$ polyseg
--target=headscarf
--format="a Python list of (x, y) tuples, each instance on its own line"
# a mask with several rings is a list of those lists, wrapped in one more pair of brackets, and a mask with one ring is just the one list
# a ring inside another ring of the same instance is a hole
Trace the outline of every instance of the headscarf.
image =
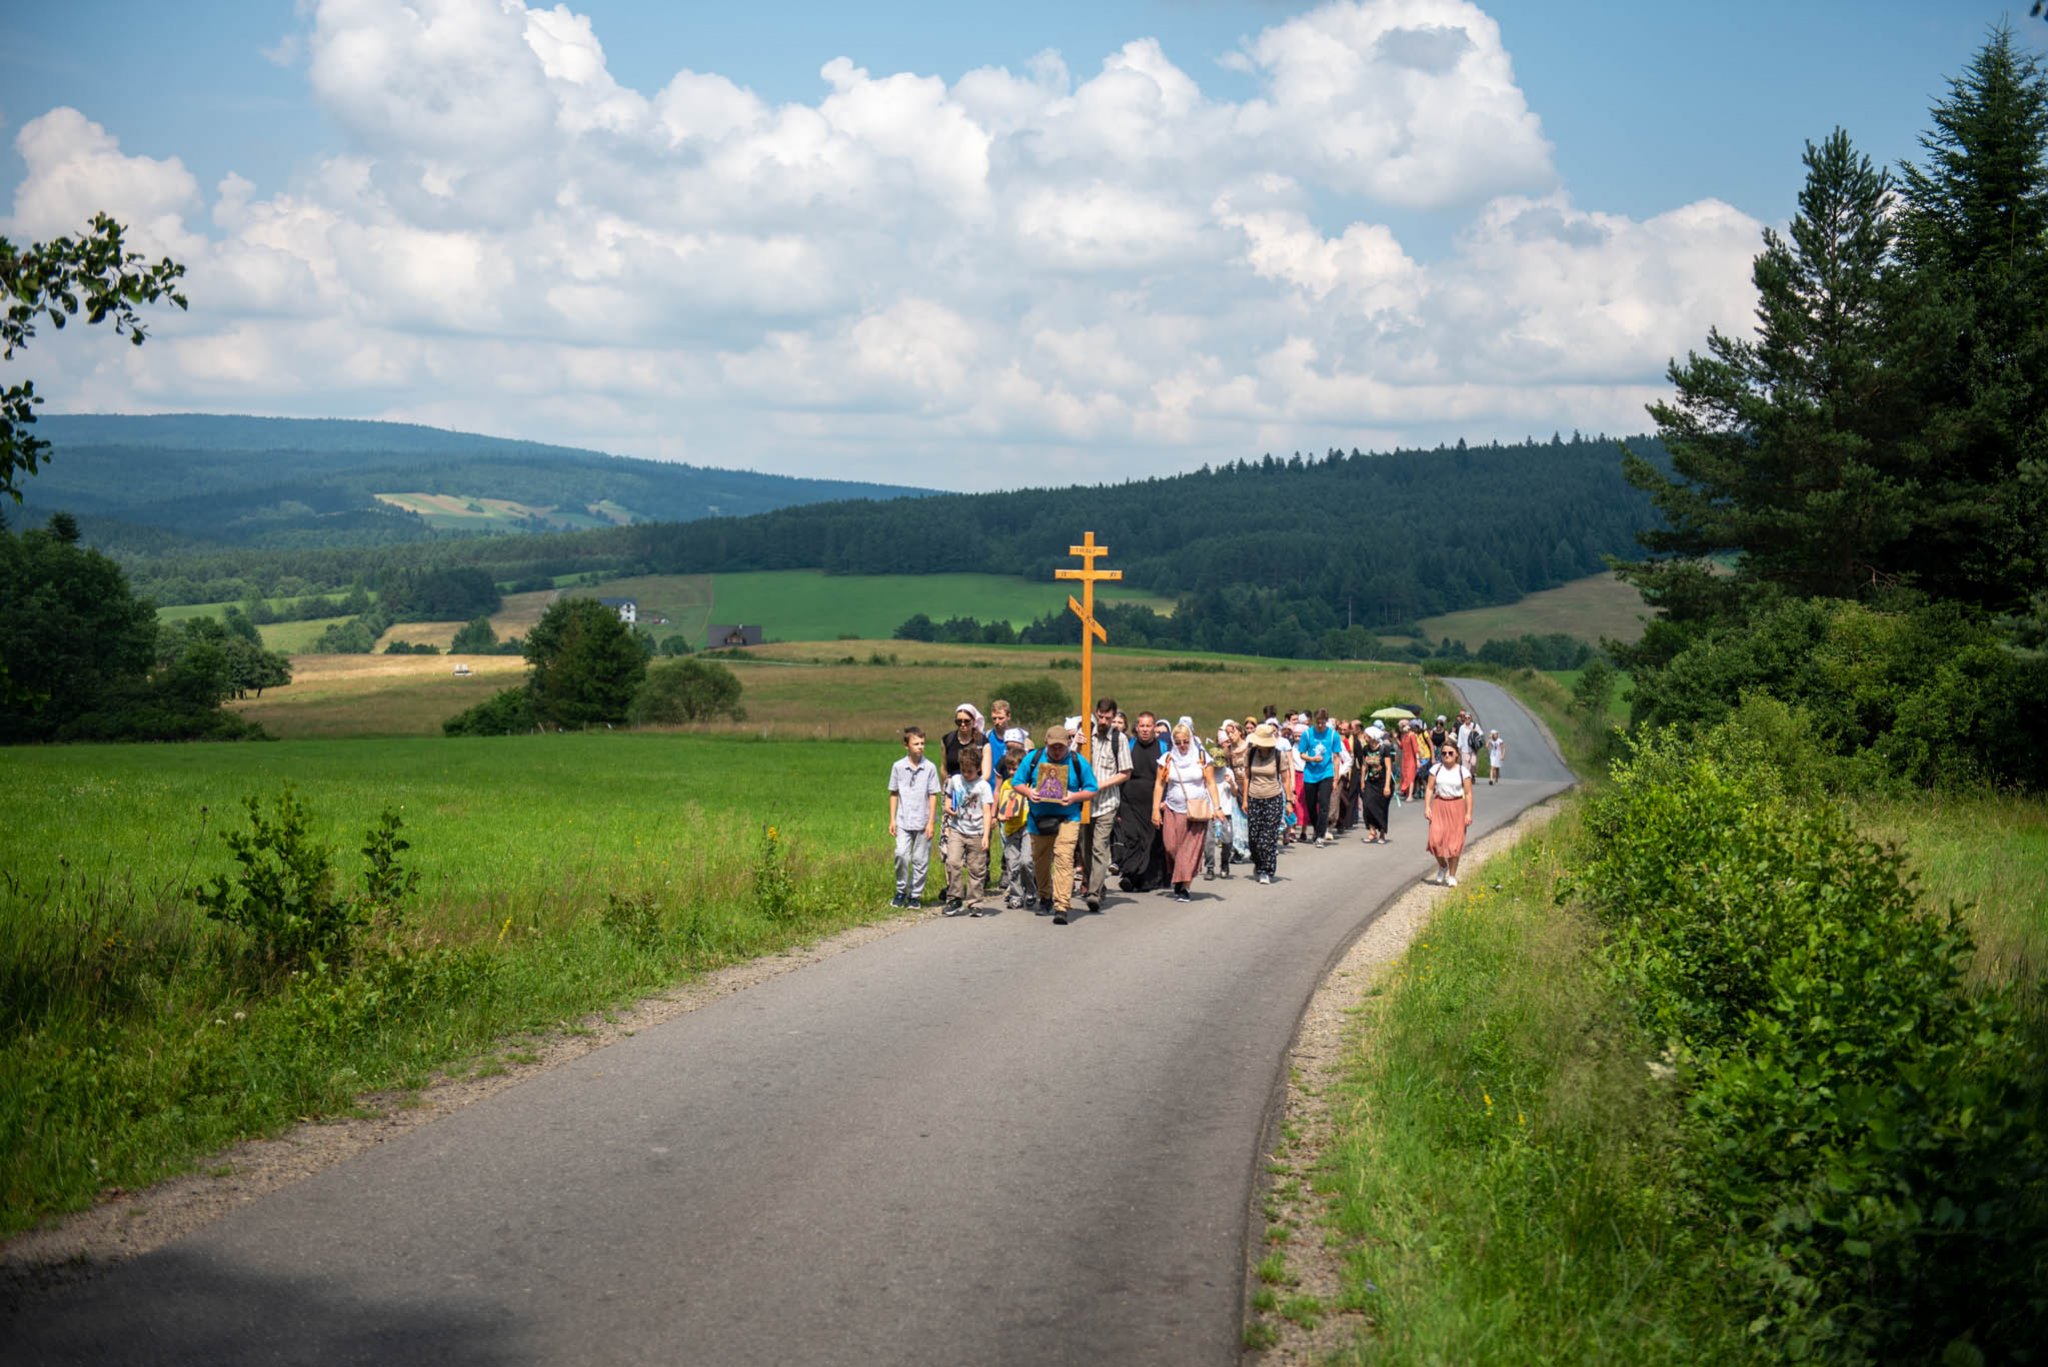
[(986, 727), (982, 713), (976, 705), (970, 702), (963, 702), (954, 709), (955, 716), (962, 712), (968, 713), (973, 719), (973, 731), (986, 733)]

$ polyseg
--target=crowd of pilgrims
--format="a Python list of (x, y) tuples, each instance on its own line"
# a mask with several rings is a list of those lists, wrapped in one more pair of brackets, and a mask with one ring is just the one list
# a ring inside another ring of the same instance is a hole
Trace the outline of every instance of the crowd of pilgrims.
[(1228, 717), (1205, 737), (1185, 715), (1170, 723), (1149, 710), (1128, 718), (1112, 698), (1097, 700), (1092, 716), (1049, 726), (1038, 744), (998, 699), (985, 715), (971, 702), (959, 705), (938, 757), (929, 757), (922, 728), (904, 729), (905, 754), (891, 769), (889, 832), (895, 843), (896, 906), (922, 905), (933, 843), (939, 841), (945, 879), (943, 914), (978, 917), (1028, 907), (1064, 926), (1080, 911), (1099, 912), (1110, 881), (1126, 893), (1160, 892), (1190, 902), (1195, 879), (1231, 878), (1246, 863), (1255, 885), (1273, 884), (1282, 852), (1293, 847), (1323, 848), (1358, 830), (1366, 844), (1386, 844), (1390, 809), (1408, 801), (1424, 803), (1435, 870), (1427, 881), (1455, 886), (1479, 777), (1497, 784), (1506, 760), (1506, 743), (1471, 716), (1333, 721), (1327, 710)]

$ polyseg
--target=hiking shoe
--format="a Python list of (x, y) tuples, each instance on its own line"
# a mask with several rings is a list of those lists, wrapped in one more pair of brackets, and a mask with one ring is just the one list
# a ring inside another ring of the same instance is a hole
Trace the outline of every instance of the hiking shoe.
[(1036, 914), (1043, 916), (1053, 914), (1053, 904), (1051, 899), (1040, 899), (1037, 908)]
[(1067, 912), (1062, 910), (1056, 910), (1053, 915), (1053, 924), (1061, 926), (1069, 924), (1069, 916)]
[(1205, 881), (1214, 881), (1216, 874), (1214, 867), (1205, 867), (1203, 877)]
[(1100, 914), (1101, 910), (1101, 898), (1091, 897), (1086, 900), (1086, 910), (1090, 913)]
[(956, 917), (964, 914), (967, 909), (961, 901), (951, 900), (945, 904), (941, 914), (948, 917)]

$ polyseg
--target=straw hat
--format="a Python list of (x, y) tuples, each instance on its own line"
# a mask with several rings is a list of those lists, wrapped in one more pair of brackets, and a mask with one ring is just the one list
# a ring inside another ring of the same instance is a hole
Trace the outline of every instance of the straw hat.
[(1264, 722), (1257, 726), (1249, 737), (1249, 744), (1256, 747), (1271, 749), (1277, 745), (1277, 730), (1271, 722)]

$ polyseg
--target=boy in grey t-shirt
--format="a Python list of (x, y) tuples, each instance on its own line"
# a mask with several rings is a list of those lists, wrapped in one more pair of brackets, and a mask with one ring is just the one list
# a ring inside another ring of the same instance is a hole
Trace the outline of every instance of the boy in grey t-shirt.
[(904, 728), (905, 756), (894, 763), (889, 775), (889, 832), (894, 842), (896, 892), (891, 905), (897, 907), (921, 906), (930, 857), (933, 830), (937, 821), (942, 784), (937, 767), (925, 757), (925, 737), (920, 727)]

